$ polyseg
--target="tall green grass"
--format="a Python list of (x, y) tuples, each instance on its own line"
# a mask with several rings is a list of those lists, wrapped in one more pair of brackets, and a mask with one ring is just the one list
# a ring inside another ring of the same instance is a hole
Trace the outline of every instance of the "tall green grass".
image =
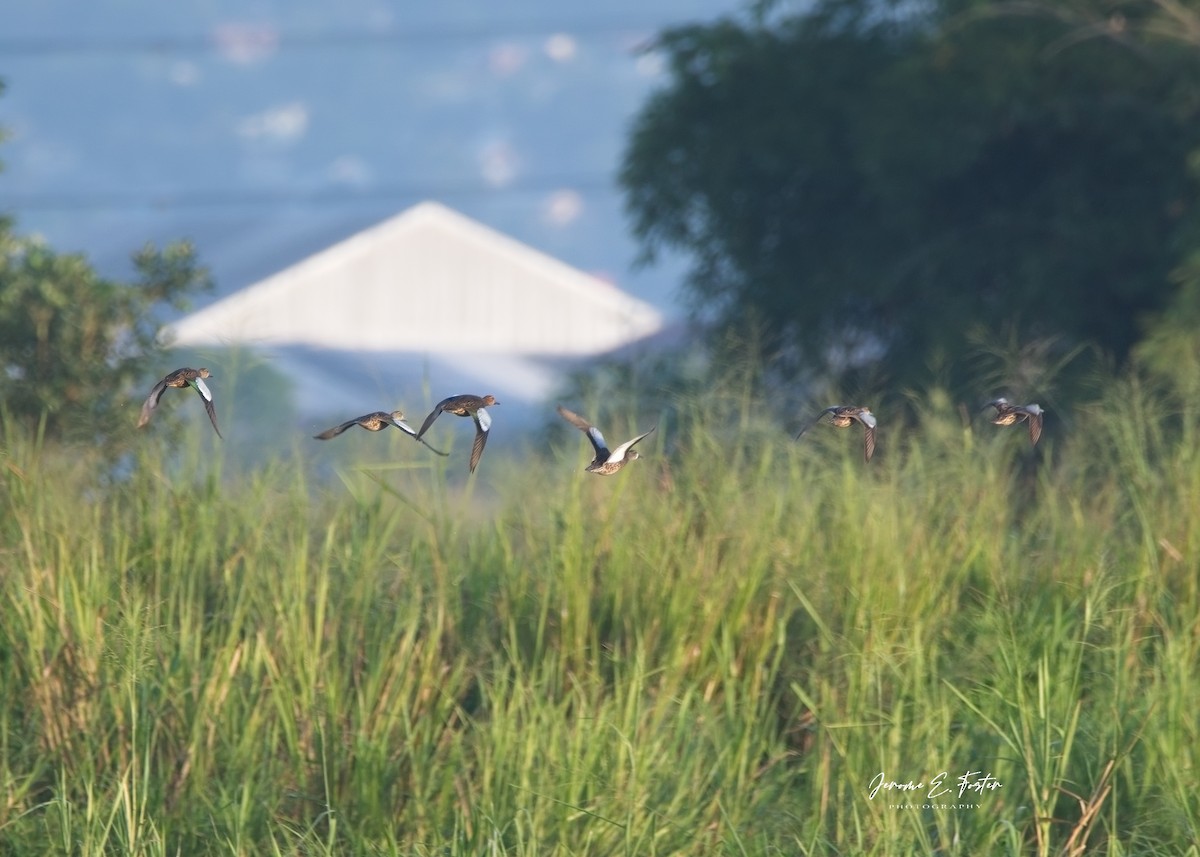
[[(1200, 463), (1190, 441), (1196, 413), (1159, 416), (1142, 389), (1124, 387), (1135, 420), (1099, 407), (1076, 436), (1051, 436), (1032, 454), (1022, 431), (966, 425), (935, 397), (923, 424), (905, 431), (882, 422), (879, 457), (863, 465), (860, 434), (819, 427), (797, 445), (744, 393), (673, 402), (673, 419), (644, 444), (647, 457), (610, 480), (583, 474), (582, 438), (526, 462), (485, 459), (495, 498), (446, 488), (446, 467), (345, 470), (342, 482), (314, 482), (284, 460), (237, 475), (147, 449), (125, 483), (99, 484), (86, 457), (67, 458), (10, 432), (0, 466), (0, 854), (342, 854), (469, 855), (1196, 854), (1200, 812), (1200, 618)], [(959, 796), (955, 780), (967, 771), (990, 775), (998, 788)], [(868, 796), (876, 775), (925, 787)], [(944, 771), (953, 792), (931, 801), (929, 780)]]

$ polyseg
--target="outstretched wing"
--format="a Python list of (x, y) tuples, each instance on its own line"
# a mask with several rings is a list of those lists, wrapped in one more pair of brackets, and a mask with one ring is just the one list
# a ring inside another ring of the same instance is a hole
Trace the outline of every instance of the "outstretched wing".
[[(557, 406), (557, 413), (577, 428), (584, 432), (593, 446), (598, 458), (611, 460), (611, 455), (601, 431), (579, 415), (565, 408), (561, 404)], [(628, 449), (631, 444), (627, 444), (622, 449)], [(622, 450), (621, 455), (625, 455)]]
[(1032, 445), (1036, 445), (1038, 442), (1042, 433), (1043, 423), (1043, 412), (1039, 409), (1035, 412), (1029, 410), (1029, 436)]
[(415, 436), (419, 441), (443, 411), (448, 403), (451, 403), (455, 397), (450, 397), (439, 402), (425, 419), (421, 427)]
[(865, 459), (868, 463), (873, 455), (875, 447), (877, 422), (875, 416), (868, 410), (860, 410), (852, 416), (859, 421), (864, 427), (864, 447)]
[(218, 437), (223, 437), (219, 430), (215, 409), (211, 392), (202, 378), (197, 377), (190, 382), (195, 388), (204, 402), (205, 408), (211, 423)]
[(618, 446), (608, 457), (608, 461), (614, 463), (623, 461), (629, 450), (640, 441), (656, 430), (656, 425), (646, 432)]
[(153, 387), (149, 395), (144, 402), (141, 411), (138, 423), (139, 428), (144, 427), (149, 421), (152, 415), (167, 387), (166, 378), (163, 378)]
[(361, 418), (351, 420), (347, 421), (337, 426), (331, 428), (315, 436), (314, 439), (328, 440), (340, 435), (353, 426), (358, 425)]
[(404, 433), (417, 440), (439, 456), (446, 457), (448, 453), (437, 449), (421, 438), (415, 430), (403, 420), (390, 415), (386, 418), (393, 425)]
[(427, 442), (422, 439), (419, 439), (419, 442), (427, 447), (431, 451), (436, 454), (442, 457), (447, 457), (449, 453), (436, 448), (431, 445)]
[(415, 438), (417, 437), (417, 431), (414, 429), (402, 419), (389, 414), (385, 417), (388, 422), (406, 434)]
[(818, 423), (827, 415), (836, 411), (838, 406), (833, 406), (823, 410), (816, 416), (803, 425), (799, 432), (796, 434), (795, 439), (797, 440)]
[(484, 450), (487, 440), (491, 424), (491, 417), (484, 408), (479, 408), (472, 414), (476, 427), (476, 432), (469, 465), (470, 472), (474, 472)]

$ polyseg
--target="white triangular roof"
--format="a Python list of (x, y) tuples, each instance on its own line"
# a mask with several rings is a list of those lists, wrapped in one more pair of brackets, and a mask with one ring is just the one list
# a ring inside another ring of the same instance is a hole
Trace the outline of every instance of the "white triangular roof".
[(176, 322), (166, 332), (172, 344), (186, 347), (224, 345), (297, 345), (353, 351), (493, 353), (514, 356), (587, 356), (610, 351), (658, 331), (664, 323), (659, 311), (615, 287), (434, 202), (424, 202)]

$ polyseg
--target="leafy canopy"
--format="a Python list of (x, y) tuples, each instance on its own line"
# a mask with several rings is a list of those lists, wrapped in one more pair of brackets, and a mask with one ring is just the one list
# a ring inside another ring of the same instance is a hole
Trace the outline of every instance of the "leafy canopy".
[(934, 1), (920, 6), (825, 0), (808, 13), (778, 16), (767, 3), (754, 18), (670, 29), (657, 43), (669, 63), (669, 82), (641, 109), (628, 145), (620, 179), (647, 260), (663, 247), (686, 251), (693, 261), (687, 285), (697, 313), (730, 330), (752, 326), (764, 349), (787, 374), (828, 377), (882, 366), (892, 383), (923, 383), (935, 363), (960, 390), (973, 379), (961, 358), (977, 343), (1011, 329), (1070, 350), (1089, 344), (1122, 359), (1138, 339), (1140, 318), (1163, 307), (1195, 213), (1195, 191), (1186, 163), (1200, 147), (1200, 64), (1193, 46), (1147, 35), (1160, 4), (1134, 1), (1117, 8), (1105, 0), (1055, 4)]
[(155, 311), (165, 307), (184, 309), (188, 296), (211, 285), (207, 274), (197, 263), (192, 247), (182, 242), (160, 249), (148, 245), (133, 257), (138, 277), (134, 283), (117, 282), (100, 277), (81, 254), (58, 254), (38, 241), (15, 235), (7, 224), (0, 223), (0, 395), (7, 417), (35, 427), (43, 420), (46, 438), (110, 442), (129, 433), (136, 421), (129, 413), (129, 398), (135, 384), (143, 383), (162, 350), (156, 338), (161, 325)]

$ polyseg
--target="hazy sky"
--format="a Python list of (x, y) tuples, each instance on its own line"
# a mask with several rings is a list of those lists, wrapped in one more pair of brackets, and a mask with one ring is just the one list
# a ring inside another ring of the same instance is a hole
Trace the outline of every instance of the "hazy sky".
[(536, 0), (498, 4), (483, 2), (240, 2), (233, 0), (181, 3), (0, 0), (0, 77), (6, 85), (0, 117), (9, 139), (0, 146), (0, 210), (16, 215), (18, 232), (43, 234), (58, 250), (83, 250), (106, 274), (126, 275), (130, 253), (146, 241), (191, 237), (224, 292), (241, 287), (424, 198), (434, 198), (582, 269), (602, 274), (672, 313), (679, 260), (645, 271), (632, 271), (635, 252), (614, 179), (631, 118), (663, 76), (659, 57), (642, 49), (660, 27), (736, 12), (728, 0), (618, 0), (595, 6)]

